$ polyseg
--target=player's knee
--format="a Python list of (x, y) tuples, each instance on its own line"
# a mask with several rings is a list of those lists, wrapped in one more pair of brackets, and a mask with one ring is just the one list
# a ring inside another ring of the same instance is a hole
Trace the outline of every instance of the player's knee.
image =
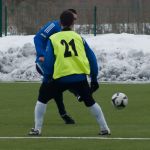
[(93, 105), (94, 103), (95, 105), (95, 103), (94, 99), (86, 99), (88, 100), (84, 100), (84, 103), (86, 107), (89, 107)]
[(38, 101), (42, 103), (47, 104), (49, 100), (41, 99), (39, 97)]

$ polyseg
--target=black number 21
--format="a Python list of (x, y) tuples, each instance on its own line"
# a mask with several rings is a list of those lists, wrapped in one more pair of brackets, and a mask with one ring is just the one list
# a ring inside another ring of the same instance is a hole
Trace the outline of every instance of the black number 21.
[(71, 57), (72, 55), (70, 49), (69, 51), (69, 47), (70, 45), (73, 51), (74, 51), (74, 55), (77, 56), (78, 56), (78, 54), (75, 46), (74, 39), (72, 39), (68, 44), (65, 40), (61, 40), (61, 44), (66, 46), (65, 47), (64, 57)]

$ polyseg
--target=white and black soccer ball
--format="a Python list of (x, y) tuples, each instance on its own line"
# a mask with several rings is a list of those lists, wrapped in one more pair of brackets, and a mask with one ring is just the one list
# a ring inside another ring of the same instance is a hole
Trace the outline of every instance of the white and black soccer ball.
[(126, 107), (128, 103), (128, 96), (127, 98), (126, 94), (119, 92), (115, 93), (112, 97), (112, 103), (114, 107), (118, 109), (122, 109)]

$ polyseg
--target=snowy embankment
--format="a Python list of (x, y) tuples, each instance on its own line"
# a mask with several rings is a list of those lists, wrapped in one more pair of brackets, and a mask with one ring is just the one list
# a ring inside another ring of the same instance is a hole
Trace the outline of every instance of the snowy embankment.
[[(150, 82), (150, 35), (143, 35), (121, 34), (105, 34), (103, 35), (99, 35), (95, 37), (92, 35), (82, 35), (86, 40), (95, 53), (99, 64), (99, 81), (130, 82)], [(40, 81), (41, 77), (38, 74), (35, 69), (35, 48), (33, 42), (33, 35), (29, 36), (11, 36), (0, 38), (0, 81)]]
[(35, 69), (35, 48), (33, 42), (33, 36), (7, 36), (9, 37), (4, 37), (0, 39), (0, 81), (35, 81), (40, 80), (40, 76), (38, 74)]

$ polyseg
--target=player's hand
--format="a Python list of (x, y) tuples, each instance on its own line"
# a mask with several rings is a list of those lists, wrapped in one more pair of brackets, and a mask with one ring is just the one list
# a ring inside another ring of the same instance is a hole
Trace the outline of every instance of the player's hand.
[(42, 62), (44, 62), (44, 57), (42, 55), (40, 58), (39, 56), (39, 61)]
[(91, 91), (92, 93), (96, 91), (99, 87), (99, 85), (97, 81), (92, 81), (91, 84)]

